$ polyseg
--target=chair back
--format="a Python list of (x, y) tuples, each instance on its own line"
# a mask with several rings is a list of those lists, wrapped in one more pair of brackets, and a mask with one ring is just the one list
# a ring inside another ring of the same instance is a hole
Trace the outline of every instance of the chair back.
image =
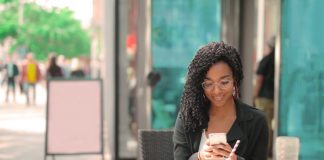
[(173, 160), (173, 140), (172, 142), (173, 131), (167, 131), (147, 130), (139, 130), (138, 138), (139, 142), (139, 159), (142, 160)]
[(276, 160), (298, 160), (299, 153), (300, 147), (300, 141), (298, 137), (280, 136), (276, 138), (276, 142), (275, 146), (276, 152)]

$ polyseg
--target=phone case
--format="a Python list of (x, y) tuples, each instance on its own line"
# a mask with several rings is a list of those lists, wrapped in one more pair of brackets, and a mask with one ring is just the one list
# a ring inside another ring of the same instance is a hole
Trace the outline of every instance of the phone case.
[(213, 145), (222, 143), (225, 144), (227, 143), (226, 133), (210, 133), (209, 136), (210, 144)]

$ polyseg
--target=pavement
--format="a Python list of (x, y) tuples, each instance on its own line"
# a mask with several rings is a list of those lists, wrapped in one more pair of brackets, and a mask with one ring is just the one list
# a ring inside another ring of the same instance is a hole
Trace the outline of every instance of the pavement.
[(2, 103), (0, 110), (0, 160), (38, 160), (42, 159), (44, 152), (44, 141), (45, 125), (44, 106), (43, 108), (32, 106), (27, 108), (27, 107), (19, 105), (3, 105)]
[[(45, 152), (45, 143), (46, 121), (46, 91), (43, 83), (38, 85), (36, 89), (37, 93), (36, 104), (28, 106), (25, 105), (26, 99), (24, 95), (19, 93), (17, 89), (16, 96), (16, 103), (12, 102), (12, 98), (9, 98), (9, 102), (5, 102), (5, 87), (0, 88), (0, 160), (43, 160)], [(101, 160), (101, 156), (97, 155), (85, 155), (77, 156), (73, 155), (71, 156), (55, 156), (55, 160), (76, 160), (74, 159), (83, 160)], [(47, 156), (47, 159), (52, 160), (52, 156)], [(110, 157), (106, 156), (107, 158), (110, 159)]]

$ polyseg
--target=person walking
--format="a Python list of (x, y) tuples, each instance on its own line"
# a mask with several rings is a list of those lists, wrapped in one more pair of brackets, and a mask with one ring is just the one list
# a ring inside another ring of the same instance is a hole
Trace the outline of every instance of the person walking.
[(33, 104), (36, 104), (36, 87), (37, 83), (41, 80), (41, 74), (39, 66), (36, 60), (35, 61), (32, 53), (28, 53), (26, 57), (25, 65), (24, 63), (22, 69), (21, 81), (23, 82), (23, 86), (26, 97), (26, 103), (28, 107), (30, 104), (30, 89), (32, 90), (33, 94)]
[(57, 60), (56, 56), (53, 55), (50, 59), (49, 67), (48, 68), (46, 72), (46, 77), (47, 79), (56, 78), (63, 78), (63, 73), (61, 67), (57, 65), (56, 59)]
[(16, 78), (19, 74), (19, 71), (17, 66), (16, 63), (14, 63), (11, 56), (9, 55), (7, 58), (7, 63), (5, 65), (6, 74), (5, 76), (7, 83), (7, 88), (5, 101), (8, 102), (9, 100), (9, 95), (11, 89), (13, 100), (14, 104), (16, 101)]
[(265, 112), (266, 118), (267, 116), (267, 122), (270, 129), (269, 138), (269, 147), (268, 152), (270, 157), (272, 157), (273, 135), (273, 130), (272, 123), (274, 116), (274, 72), (275, 44), (275, 37), (271, 37), (268, 41), (267, 43), (268, 49), (268, 54), (262, 58), (260, 62), (259, 63), (256, 73), (257, 77), (256, 80), (256, 84), (254, 92), (254, 103), (256, 107), (257, 108)]

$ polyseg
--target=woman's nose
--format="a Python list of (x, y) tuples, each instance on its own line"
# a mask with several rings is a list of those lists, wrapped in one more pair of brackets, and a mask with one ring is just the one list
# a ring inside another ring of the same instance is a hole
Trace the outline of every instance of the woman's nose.
[(216, 94), (220, 93), (221, 92), (221, 88), (217, 85), (219, 84), (214, 84), (213, 89), (212, 87), (212, 92)]

